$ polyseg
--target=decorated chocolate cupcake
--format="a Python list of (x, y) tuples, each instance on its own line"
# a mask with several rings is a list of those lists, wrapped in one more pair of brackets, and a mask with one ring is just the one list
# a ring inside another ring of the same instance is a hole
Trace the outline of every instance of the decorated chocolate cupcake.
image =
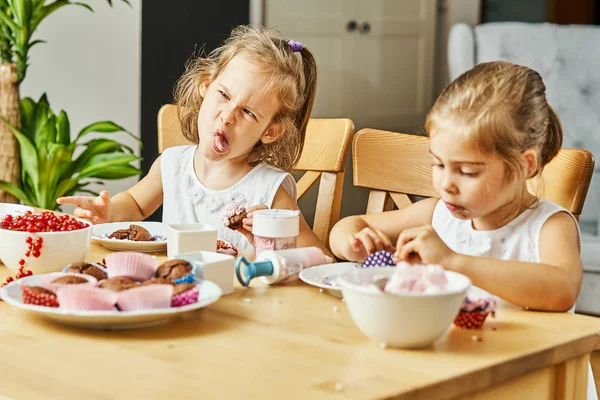
[(243, 225), (243, 219), (247, 217), (247, 213), (246, 208), (242, 205), (235, 203), (231, 203), (226, 207), (224, 215), (222, 221), (223, 225), (233, 230), (239, 230)]
[(194, 270), (193, 266), (188, 261), (179, 259), (172, 259), (174, 260), (169, 260), (161, 264), (156, 270), (155, 276), (158, 278), (163, 278), (171, 280), (176, 283), (189, 283), (193, 282), (194, 274), (193, 270)]
[(104, 267), (90, 263), (84, 262), (80, 262), (78, 263), (74, 263), (69, 266), (65, 268), (64, 272), (72, 273), (76, 273), (88, 275), (92, 276), (99, 281), (107, 279), (108, 275), (104, 268)]
[(60, 307), (57, 298), (54, 292), (39, 286), (33, 286), (21, 285), (21, 296), (23, 304), (29, 304), (57, 308), (55, 307)]

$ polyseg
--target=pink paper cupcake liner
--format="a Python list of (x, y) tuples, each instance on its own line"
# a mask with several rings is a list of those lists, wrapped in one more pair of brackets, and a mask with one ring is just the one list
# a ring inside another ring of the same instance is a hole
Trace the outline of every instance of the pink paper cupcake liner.
[(173, 291), (173, 285), (159, 284), (157, 285), (148, 285), (119, 292), (117, 304), (121, 311), (131, 311), (149, 309), (170, 308)]
[(197, 303), (199, 296), (199, 290), (197, 286), (195, 288), (191, 289), (179, 294), (172, 297), (171, 306), (174, 307), (179, 307), (191, 304)]
[(154, 274), (157, 264), (157, 260), (148, 254), (131, 252), (116, 252), (106, 256), (105, 260), (109, 278), (120, 276), (128, 277), (137, 281), (144, 281), (150, 279)]
[(33, 291), (30, 286), (25, 285), (21, 285), (21, 298), (23, 303), (26, 304), (36, 305), (55, 308), (59, 306), (56, 295), (52, 295)]
[(118, 293), (110, 290), (94, 287), (75, 285), (63, 285), (57, 292), (57, 296), (60, 308), (71, 311), (88, 310), (113, 310), (118, 298)]
[[(89, 275), (74, 273), (49, 273), (51, 274), (40, 275), (40, 281), (39, 286), (51, 291), (54, 293), (57, 293), (58, 289), (64, 286), (78, 286), (82, 285), (87, 286), (95, 286), (97, 282), (96, 278)], [(86, 279), (89, 283), (73, 284), (53, 283), (52, 281), (64, 276), (74, 276)]]

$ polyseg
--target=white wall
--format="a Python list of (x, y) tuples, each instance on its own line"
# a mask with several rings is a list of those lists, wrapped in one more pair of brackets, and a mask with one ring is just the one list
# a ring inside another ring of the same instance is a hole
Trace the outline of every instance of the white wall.
[[(46, 39), (47, 43), (35, 45), (30, 52), (30, 66), (21, 87), (21, 96), (37, 98), (46, 91), (53, 110), (57, 113), (64, 108), (70, 119), (72, 136), (76, 135), (79, 130), (90, 123), (102, 120), (111, 120), (140, 137), (140, 104), (141, 0), (131, 0), (131, 7), (118, 0), (114, 0), (112, 9), (105, 0), (88, 2), (94, 9), (94, 13), (79, 6), (65, 6), (44, 20), (34, 35), (35, 39)], [(117, 181), (106, 181), (106, 188), (113, 194), (132, 186), (139, 178), (134, 177)], [(139, 144), (125, 134), (113, 134), (112, 138), (132, 147), (139, 153)]]
[(440, 0), (438, 14), (438, 23), (436, 37), (436, 67), (434, 89), (434, 98), (436, 98), (449, 83), (447, 55), (447, 49), (448, 35), (451, 28), (454, 24), (461, 23), (465, 23), (474, 26), (480, 23), (481, 4), (481, 0)]

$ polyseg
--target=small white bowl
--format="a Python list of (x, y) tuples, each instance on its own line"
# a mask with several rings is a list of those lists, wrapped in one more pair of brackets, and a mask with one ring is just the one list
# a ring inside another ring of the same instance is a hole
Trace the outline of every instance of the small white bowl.
[(390, 277), (397, 268), (391, 267), (383, 268), (368, 268), (352, 271), (341, 276), (337, 281), (341, 288), (347, 306), (352, 318), (360, 330), (372, 340), (390, 347), (417, 348), (428, 346), (445, 332), (453, 321), (459, 311), (467, 290), (472, 282), (464, 275), (449, 271), (445, 272), (449, 283), (444, 291), (432, 294), (417, 293), (395, 294), (381, 292), (372, 285), (368, 285), (377, 277)]
[(0, 228), (0, 259), (15, 275), (20, 268), (19, 260), (24, 259), (27, 263), (24, 267), (36, 274), (55, 272), (61, 272), (66, 265), (83, 261), (89, 252), (91, 240), (91, 224), (83, 220), (88, 226), (79, 230), (60, 232), (43, 232), (35, 233), (35, 238), (39, 237), (43, 239), (42, 247), (38, 259), (32, 256), (28, 258), (24, 256), (28, 250), (27, 238), (32, 236), (30, 232), (14, 231)]

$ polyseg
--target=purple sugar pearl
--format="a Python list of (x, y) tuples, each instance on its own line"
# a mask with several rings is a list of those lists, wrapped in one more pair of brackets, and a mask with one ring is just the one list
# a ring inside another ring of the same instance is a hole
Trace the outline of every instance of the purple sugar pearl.
[(393, 253), (389, 251), (385, 250), (381, 250), (376, 252), (369, 255), (364, 261), (362, 267), (364, 268), (373, 267), (396, 266), (395, 262), (393, 260)]

